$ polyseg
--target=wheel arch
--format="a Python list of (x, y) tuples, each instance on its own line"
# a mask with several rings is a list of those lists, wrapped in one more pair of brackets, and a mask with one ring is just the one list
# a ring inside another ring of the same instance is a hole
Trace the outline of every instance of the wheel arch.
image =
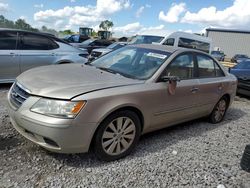
[(98, 125), (94, 132), (93, 136), (92, 136), (90, 145), (89, 150), (93, 147), (93, 142), (96, 135), (97, 131), (99, 128), (102, 122), (110, 116), (115, 113), (120, 111), (124, 111), (126, 110), (131, 111), (137, 114), (138, 117), (140, 121), (141, 125), (141, 132), (143, 132), (144, 124), (144, 118), (143, 114), (139, 108), (132, 105), (128, 105), (126, 106), (121, 106), (117, 107), (110, 111), (108, 112), (110, 113), (105, 114), (105, 115), (100, 121), (98, 124)]

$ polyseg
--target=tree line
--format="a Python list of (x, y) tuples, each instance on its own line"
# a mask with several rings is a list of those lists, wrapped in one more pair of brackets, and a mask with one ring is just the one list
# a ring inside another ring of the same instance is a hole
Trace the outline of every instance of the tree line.
[[(0, 15), (0, 28), (8, 28), (19, 29), (36, 32), (43, 32), (50, 33), (56, 36), (63, 35), (67, 35), (74, 34), (74, 32), (69, 29), (67, 30), (59, 31), (54, 30), (56, 29), (47, 28), (46, 26), (42, 26), (40, 29), (36, 28), (34, 28), (23, 19), (19, 18), (18, 20), (14, 21), (7, 19), (2, 15)], [(107, 31), (108, 30), (113, 27), (113, 22), (108, 20), (105, 20), (100, 23), (99, 28)]]

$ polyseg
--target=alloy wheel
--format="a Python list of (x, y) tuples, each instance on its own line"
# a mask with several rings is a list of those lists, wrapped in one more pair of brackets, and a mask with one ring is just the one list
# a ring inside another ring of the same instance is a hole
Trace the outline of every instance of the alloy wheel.
[(103, 133), (102, 140), (102, 147), (105, 152), (110, 155), (118, 155), (124, 152), (130, 147), (134, 140), (136, 135), (136, 127), (134, 122), (128, 117), (118, 117), (108, 124), (108, 125)]

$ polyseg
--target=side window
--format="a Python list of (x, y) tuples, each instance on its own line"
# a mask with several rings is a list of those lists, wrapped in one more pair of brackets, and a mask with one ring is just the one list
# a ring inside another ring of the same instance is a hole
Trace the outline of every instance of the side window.
[(174, 59), (167, 67), (166, 71), (166, 75), (171, 76), (177, 76), (181, 79), (190, 79), (194, 77), (194, 66), (193, 55), (191, 54), (183, 54), (185, 55), (181, 55)]
[(201, 55), (197, 55), (198, 69), (200, 79), (201, 78), (218, 77), (224, 76), (224, 74), (223, 72), (217, 64), (217, 63), (214, 62), (214, 60), (207, 56)]
[(16, 49), (17, 37), (17, 32), (13, 32), (4, 31), (0, 32), (0, 50), (14, 50)]
[(21, 37), (20, 48), (23, 50), (49, 50), (54, 49), (52, 43), (52, 41), (46, 37), (32, 34), (25, 34)]
[(184, 38), (179, 38), (178, 47), (191, 48), (191, 49), (195, 48), (195, 40)]
[(170, 46), (174, 46), (175, 39), (174, 38), (170, 38), (166, 40), (163, 44), (164, 45)]

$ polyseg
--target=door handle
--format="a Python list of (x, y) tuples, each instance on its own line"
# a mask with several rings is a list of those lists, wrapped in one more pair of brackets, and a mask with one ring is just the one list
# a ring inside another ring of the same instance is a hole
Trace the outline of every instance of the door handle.
[(199, 89), (200, 88), (194, 87), (191, 89), (190, 88), (191, 93), (196, 93)]
[(51, 53), (52, 56), (56, 56), (56, 53)]

